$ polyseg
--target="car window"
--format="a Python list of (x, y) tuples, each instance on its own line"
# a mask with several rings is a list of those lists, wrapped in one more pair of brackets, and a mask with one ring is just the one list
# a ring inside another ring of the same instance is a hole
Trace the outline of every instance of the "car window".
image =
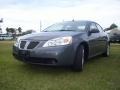
[(80, 25), (76, 28), (80, 30), (85, 30), (86, 26), (84, 25)]
[(100, 25), (96, 24), (97, 27), (100, 32), (103, 32), (103, 29)]
[(98, 30), (99, 31), (95, 23), (92, 23), (90, 26), (90, 31), (94, 29)]
[(63, 26), (62, 24), (55, 24), (51, 26), (46, 29), (47, 30), (52, 31), (56, 30), (60, 30)]
[(50, 26), (43, 31), (46, 31), (48, 32), (53, 31), (85, 31), (86, 26), (87, 24), (83, 22), (80, 23), (76, 22), (68, 22), (66, 23), (60, 23), (54, 24), (51, 26)]

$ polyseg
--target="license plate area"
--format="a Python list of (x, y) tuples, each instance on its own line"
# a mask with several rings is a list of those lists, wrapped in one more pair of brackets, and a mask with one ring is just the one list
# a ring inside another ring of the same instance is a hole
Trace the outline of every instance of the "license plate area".
[(28, 57), (30, 56), (30, 51), (24, 50), (19, 50), (19, 56)]

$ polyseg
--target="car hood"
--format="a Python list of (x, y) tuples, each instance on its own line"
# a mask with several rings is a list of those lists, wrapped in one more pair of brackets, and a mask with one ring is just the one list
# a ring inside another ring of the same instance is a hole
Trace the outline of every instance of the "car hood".
[(20, 39), (21, 39), (25, 40), (23, 39), (28, 40), (49, 40), (55, 38), (67, 36), (73, 36), (78, 34), (82, 34), (84, 32), (76, 32), (68, 31), (70, 32), (64, 31), (66, 32), (43, 32), (31, 34), (25, 35), (20, 37)]

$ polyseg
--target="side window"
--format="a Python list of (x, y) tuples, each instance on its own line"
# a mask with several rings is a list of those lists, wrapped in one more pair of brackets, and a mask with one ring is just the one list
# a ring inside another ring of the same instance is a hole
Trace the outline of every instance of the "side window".
[(94, 29), (98, 30), (98, 29), (95, 23), (92, 23), (90, 26), (90, 31)]
[(97, 29), (98, 29), (96, 25), (93, 23), (90, 25), (90, 30)]
[(96, 24), (97, 27), (100, 32), (103, 32), (103, 29), (100, 25)]

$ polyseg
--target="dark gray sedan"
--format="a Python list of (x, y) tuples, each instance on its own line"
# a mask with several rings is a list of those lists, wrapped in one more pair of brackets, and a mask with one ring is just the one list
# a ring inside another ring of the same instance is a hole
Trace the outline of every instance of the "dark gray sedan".
[(101, 54), (105, 56), (109, 56), (109, 49), (110, 45), (108, 35), (105, 33), (100, 25), (94, 22), (90, 21), (65, 21), (65, 22), (53, 24), (54, 25), (50, 26), (43, 31), (39, 33), (26, 35), (18, 38), (13, 46), (13, 54), (15, 58), (24, 62), (32, 64), (49, 65), (57, 66), (66, 65), (72, 66), (74, 70), (80, 71), (83, 70), (84, 61), (90, 58)]

